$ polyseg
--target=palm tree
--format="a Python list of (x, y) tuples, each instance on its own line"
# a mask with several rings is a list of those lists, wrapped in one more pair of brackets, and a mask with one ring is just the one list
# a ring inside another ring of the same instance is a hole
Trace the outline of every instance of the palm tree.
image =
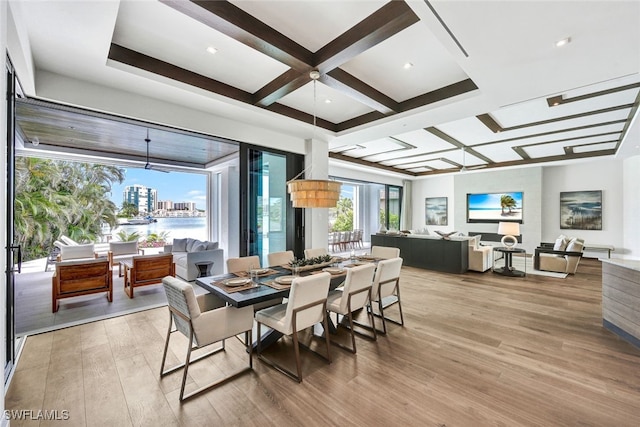
[(100, 165), (21, 157), (16, 159), (16, 185), (15, 222), (16, 240), (24, 249), (25, 259), (31, 259), (48, 254), (53, 243), (62, 233), (78, 241), (95, 241), (102, 231), (102, 223), (113, 227), (117, 225), (116, 213), (117, 207), (108, 198), (112, 183), (124, 181), (124, 170), (115, 166)]
[(509, 209), (507, 210), (510, 215), (512, 212), (512, 208), (516, 208), (517, 207), (517, 203), (513, 197), (509, 195), (502, 195), (500, 199), (501, 208), (503, 216), (505, 213), (505, 208)]

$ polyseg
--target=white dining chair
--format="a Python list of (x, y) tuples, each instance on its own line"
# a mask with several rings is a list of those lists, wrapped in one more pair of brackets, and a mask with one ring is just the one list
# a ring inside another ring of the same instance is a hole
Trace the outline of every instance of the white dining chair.
[(227, 272), (232, 273), (246, 272), (254, 268), (260, 268), (261, 264), (259, 256), (255, 255), (253, 256), (249, 256), (233, 258), (228, 258), (226, 262), (227, 266)]
[(268, 253), (268, 261), (269, 267), (286, 265), (295, 258), (293, 251), (284, 251), (280, 252)]
[(400, 249), (395, 247), (375, 246), (371, 246), (371, 256), (374, 257), (384, 259), (398, 258), (400, 255)]
[[(306, 346), (302, 346), (331, 363), (330, 340), (328, 330), (328, 323), (326, 310), (328, 293), (330, 284), (330, 273), (323, 272), (318, 274), (311, 275), (294, 279), (291, 286), (287, 303), (281, 304), (255, 312), (255, 318), (257, 325), (257, 333), (258, 337), (257, 350), (258, 358), (265, 363), (298, 382), (302, 382), (302, 375), (300, 355), (298, 332), (322, 322), (324, 326), (327, 356), (326, 357)], [(271, 328), (283, 334), (292, 336), (295, 356), (296, 373), (274, 362), (263, 355), (261, 345), (261, 324)]]
[(325, 248), (312, 248), (308, 249), (304, 249), (304, 255), (306, 259), (315, 258), (326, 255), (328, 254), (328, 250)]
[[(222, 384), (253, 368), (252, 354), (251, 350), (253, 319), (253, 310), (251, 306), (240, 308), (225, 305), (222, 301), (208, 294), (195, 296), (192, 285), (180, 279), (169, 276), (162, 280), (168, 303), (170, 318), (164, 349), (160, 371), (161, 378), (168, 374), (178, 370), (184, 368), (179, 398), (182, 401)], [(213, 383), (204, 386), (186, 395), (184, 394), (189, 365), (225, 349), (225, 339), (233, 337), (244, 332), (249, 362), (249, 366), (237, 371)], [(164, 371), (169, 342), (172, 332), (179, 332), (187, 337), (187, 351), (185, 363), (180, 364)], [(191, 360), (192, 350), (209, 346), (218, 342), (222, 345)], [(175, 324), (176, 330), (172, 331), (172, 324)]]
[[(399, 257), (386, 260), (381, 260), (377, 265), (372, 287), (371, 306), (370, 308), (374, 315), (382, 319), (383, 328), (382, 333), (386, 334), (386, 320), (400, 325), (404, 325), (400, 294), (399, 282), (403, 259)], [(398, 303), (400, 322), (384, 316), (385, 303), (388, 306)], [(377, 303), (379, 313), (373, 312), (373, 306)], [(392, 302), (382, 301), (386, 298)]]
[[(371, 298), (372, 283), (376, 267), (372, 262), (366, 264), (354, 267), (348, 269), (342, 290), (335, 290), (330, 292), (327, 299), (327, 310), (336, 314), (336, 325), (341, 326), (339, 315), (346, 316), (348, 318), (352, 344), (351, 348), (343, 345), (334, 340), (331, 342), (356, 354), (355, 332), (353, 318), (353, 312), (358, 310), (370, 304)], [(367, 310), (374, 341), (377, 339), (377, 335), (372, 310)]]

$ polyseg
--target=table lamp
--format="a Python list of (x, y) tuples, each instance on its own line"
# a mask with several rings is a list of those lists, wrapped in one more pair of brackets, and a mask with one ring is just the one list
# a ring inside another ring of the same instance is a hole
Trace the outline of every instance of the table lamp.
[(504, 235), (501, 240), (502, 245), (510, 249), (515, 248), (517, 244), (517, 240), (516, 236), (520, 235), (519, 223), (515, 222), (499, 222), (498, 229), (498, 234)]

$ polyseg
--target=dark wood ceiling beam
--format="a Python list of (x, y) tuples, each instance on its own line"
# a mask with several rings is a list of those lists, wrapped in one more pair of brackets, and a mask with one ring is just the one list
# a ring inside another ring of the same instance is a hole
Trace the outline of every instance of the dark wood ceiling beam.
[(247, 103), (252, 103), (253, 99), (251, 94), (234, 87), (210, 78), (143, 54), (119, 45), (112, 43), (108, 55), (108, 59), (128, 65), (177, 81), (234, 99)]
[(313, 53), (231, 3), (227, 1), (193, 0), (188, 1), (182, 0), (159, 0), (164, 4), (260, 52), (296, 70), (303, 71), (308, 69), (313, 60)]
[(370, 167), (393, 172), (396, 173), (412, 176), (418, 176), (415, 172), (408, 171), (406, 170), (384, 165), (381, 164), (355, 158), (338, 153), (329, 152), (329, 157), (335, 159)]
[[(278, 113), (283, 115), (306, 123), (313, 124), (313, 115), (309, 114), (293, 108), (287, 106), (283, 104), (274, 103), (266, 107), (262, 107), (267, 110)], [(316, 126), (326, 129), (333, 132), (336, 132), (336, 125), (330, 121), (326, 120), (316, 117)]]
[(320, 82), (378, 111), (383, 114), (391, 114), (399, 112), (399, 105), (396, 101), (373, 88), (340, 68), (337, 68), (326, 74), (322, 74), (320, 78)]
[(483, 155), (475, 150), (470, 146), (466, 146), (461, 142), (442, 131), (434, 127), (425, 128), (426, 131), (453, 145), (458, 148), (463, 149), (469, 154), (473, 155), (473, 156), (482, 160), (487, 163), (494, 163), (493, 160)]
[(420, 107), (472, 91), (479, 89), (471, 79), (466, 79), (452, 84), (415, 97), (404, 101), (400, 103), (400, 111), (406, 111)]
[(321, 73), (325, 73), (336, 68), (381, 42), (391, 37), (420, 20), (410, 7), (403, 1), (391, 1), (320, 49), (314, 55), (314, 64)]
[(274, 103), (281, 98), (303, 86), (311, 80), (308, 73), (302, 74), (296, 70), (291, 69), (270, 82), (254, 94), (254, 104), (259, 106), (266, 107)]

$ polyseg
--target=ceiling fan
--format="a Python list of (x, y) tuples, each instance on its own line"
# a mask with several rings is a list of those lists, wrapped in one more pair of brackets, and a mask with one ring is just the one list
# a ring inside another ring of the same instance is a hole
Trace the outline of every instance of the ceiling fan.
[(146, 162), (144, 168), (146, 170), (152, 170), (160, 172), (169, 173), (169, 170), (167, 170), (153, 166), (149, 161), (149, 145), (151, 141), (149, 137), (149, 129), (147, 129), (147, 135), (145, 139), (146, 145)]
[(459, 171), (462, 172), (479, 169), (485, 168), (487, 165), (479, 165), (466, 167), (466, 146), (461, 146), (462, 152), (462, 165)]

